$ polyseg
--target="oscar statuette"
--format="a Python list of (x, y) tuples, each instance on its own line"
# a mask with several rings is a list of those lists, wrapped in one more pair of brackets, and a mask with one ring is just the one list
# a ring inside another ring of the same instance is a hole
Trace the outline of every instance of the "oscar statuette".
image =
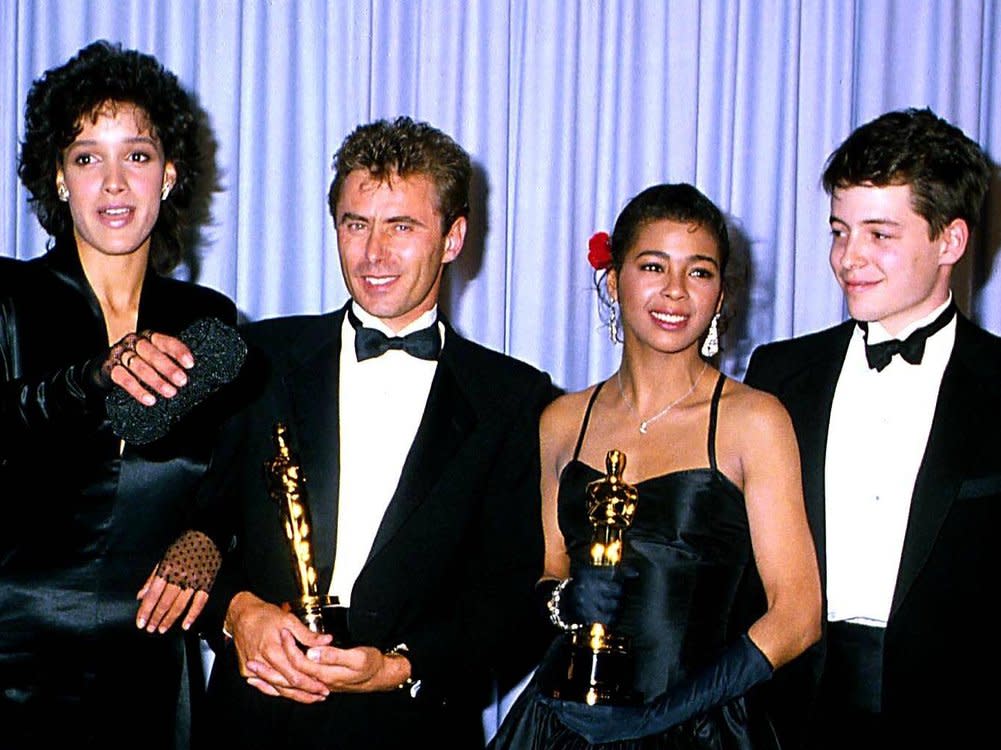
[[(595, 622), (575, 628), (569, 635), (569, 656), (565, 670), (558, 673), (550, 689), (551, 697), (594, 705), (629, 705), (638, 702), (632, 687), (634, 669), (628, 636), (612, 634), (606, 624)], [(638, 497), (637, 489), (621, 480), (627, 457), (620, 451), (613, 449), (606, 454), (606, 475), (588, 484), (587, 488), (589, 521), (592, 527), (592, 540), (590, 548), (590, 565), (610, 568), (619, 565), (623, 550), (623, 534), (633, 521)]]
[(317, 575), (313, 562), (312, 527), (305, 489), (305, 478), (296, 458), (290, 449), (285, 424), (279, 423), (274, 426), (273, 434), (277, 455), (265, 463), (270, 497), (277, 503), (288, 542), (293, 572), (299, 594), (297, 599), (288, 603), (288, 608), (300, 618), (312, 632), (331, 634), (334, 638), (332, 645), (341, 646), (348, 643), (347, 608), (340, 605), (337, 596), (319, 595), (317, 589)]

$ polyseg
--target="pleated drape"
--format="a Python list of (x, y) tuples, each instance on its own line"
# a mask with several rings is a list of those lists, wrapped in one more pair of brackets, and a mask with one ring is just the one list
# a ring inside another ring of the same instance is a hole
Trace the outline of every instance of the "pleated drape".
[[(891, 108), (928, 105), (983, 143), (996, 162), (1001, 152), (1001, 6), (997, 0), (612, 0), (372, 0), (331, 3), (303, 0), (0, 0), (0, 123), (8, 135), (0, 145), (0, 253), (25, 258), (41, 253), (45, 240), (29, 210), (15, 170), (24, 99), (31, 80), (93, 39), (108, 38), (155, 54), (195, 92), (205, 112), (217, 169), (209, 221), (186, 273), (233, 296), (248, 319), (331, 309), (345, 298), (325, 199), (333, 151), (356, 124), (403, 113), (431, 122), (454, 136), (475, 157), (476, 181), (470, 242), (450, 273), (443, 304), (463, 333), (549, 370), (560, 385), (576, 389), (611, 373), (619, 356), (602, 329), (585, 254), (591, 232), (610, 228), (623, 203), (645, 186), (662, 181), (692, 181), (730, 214), (751, 273), (744, 314), (727, 339), (723, 366), (738, 376), (755, 344), (827, 326), (843, 317), (842, 297), (827, 267), (827, 202), (818, 181), (825, 157), (855, 126)], [(990, 329), (1001, 330), (1001, 279), (994, 271), (1001, 234), (1001, 191), (992, 191), (986, 225), (957, 275), (956, 295), (964, 309)]]

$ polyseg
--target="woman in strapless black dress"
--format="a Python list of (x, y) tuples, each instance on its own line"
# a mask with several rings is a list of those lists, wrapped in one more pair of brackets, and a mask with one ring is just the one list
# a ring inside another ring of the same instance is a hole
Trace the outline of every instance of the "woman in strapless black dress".
[[(624, 345), (620, 368), (609, 380), (553, 402), (541, 421), (543, 520), (546, 537), (546, 563), (539, 590), (553, 624), (566, 631), (599, 621), (629, 640), (635, 667), (630, 686), (636, 705), (594, 705), (551, 697), (566, 675), (568, 635), (559, 633), (532, 681), (516, 701), (491, 745), (495, 748), (762, 748), (776, 745), (766, 717), (758, 714), (744, 701), (747, 691), (818, 639), (820, 622), (820, 582), (803, 506), (797, 445), (788, 416), (776, 399), (730, 380), (712, 366), (723, 309), (729, 242), (721, 212), (694, 187), (685, 184), (652, 186), (631, 200), (618, 218), (613, 235), (592, 238), (590, 261), (601, 272), (598, 291), (611, 308), (610, 331)], [(606, 474), (606, 453), (615, 448), (626, 457), (622, 479), (638, 492), (635, 513), (625, 533), (621, 564), (611, 568), (590, 565), (592, 526), (588, 514), (588, 484)], [(768, 610), (750, 625), (739, 616), (738, 591), (746, 570), (755, 563), (765, 589)]]

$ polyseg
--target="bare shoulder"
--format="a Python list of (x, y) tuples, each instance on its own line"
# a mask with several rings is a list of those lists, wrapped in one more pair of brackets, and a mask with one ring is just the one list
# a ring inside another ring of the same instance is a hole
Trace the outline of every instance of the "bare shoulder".
[(799, 460), (797, 440), (789, 414), (779, 400), (771, 394), (734, 381), (728, 381), (720, 407), (718, 440), (720, 463), (744, 491), (749, 504), (763, 499), (770, 503), (777, 490), (790, 482), (799, 483)]
[(541, 418), (543, 431), (563, 432), (568, 426), (578, 427), (586, 411), (588, 402), (596, 386), (591, 386), (583, 390), (565, 394), (560, 396), (551, 402), (545, 409)]
[(550, 403), (543, 412), (540, 423), (540, 434), (544, 450), (547, 449), (553, 457), (565, 455), (572, 451), (589, 401), (596, 386), (591, 386), (583, 390), (562, 395)]
[(787, 411), (778, 398), (771, 394), (731, 379), (727, 381), (723, 394), (723, 408), (726, 412), (721, 418), (728, 420), (737, 431), (751, 440), (758, 440), (772, 434), (778, 433), (784, 435), (791, 427), (791, 421)]

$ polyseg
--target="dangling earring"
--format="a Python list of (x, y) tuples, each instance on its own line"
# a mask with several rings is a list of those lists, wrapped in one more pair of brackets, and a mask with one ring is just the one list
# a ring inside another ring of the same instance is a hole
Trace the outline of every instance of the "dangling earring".
[(166, 200), (172, 188), (172, 184), (166, 181), (163, 185), (161, 192), (161, 201)]
[(617, 307), (615, 301), (610, 302), (610, 311), (608, 321), (608, 331), (609, 339), (612, 344), (618, 344), (618, 320)]
[(57, 195), (60, 201), (64, 202), (68, 202), (70, 195), (69, 191), (67, 187), (64, 183), (57, 184)]
[(701, 354), (707, 359), (715, 356), (719, 350), (718, 323), (720, 314), (716, 313), (713, 317), (710, 324), (706, 338), (701, 348)]

